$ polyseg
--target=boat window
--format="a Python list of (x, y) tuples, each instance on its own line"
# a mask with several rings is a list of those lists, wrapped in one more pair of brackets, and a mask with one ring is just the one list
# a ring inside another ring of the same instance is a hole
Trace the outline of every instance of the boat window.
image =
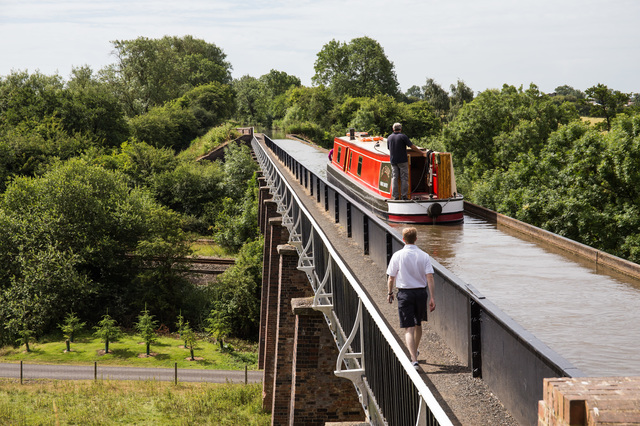
[(351, 170), (352, 153), (353, 152), (349, 152), (347, 163), (347, 170)]
[(341, 158), (341, 151), (342, 147), (338, 147), (337, 159), (337, 163), (340, 164)]
[(362, 165), (363, 157), (361, 156), (359, 156), (358, 160), (357, 175), (360, 176), (361, 176), (362, 169)]

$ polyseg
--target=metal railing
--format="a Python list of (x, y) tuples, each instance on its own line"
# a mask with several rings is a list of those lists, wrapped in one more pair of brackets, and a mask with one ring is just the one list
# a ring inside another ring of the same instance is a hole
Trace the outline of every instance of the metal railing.
[[(385, 320), (335, 252), (313, 218), (304, 207), (261, 144), (254, 139), (254, 148), (274, 197), (283, 203), (283, 211), (291, 218), (283, 219), (290, 227), (292, 243), (298, 248), (301, 265), (307, 273), (316, 293), (317, 308), (323, 311), (344, 356), (340, 359), (346, 366), (337, 368), (338, 373), (363, 378), (358, 388), (368, 405), (375, 405), (377, 414), (391, 425), (415, 423), (415, 417), (431, 409), (431, 394), (413, 368)], [(537, 424), (537, 402), (543, 398), (543, 379), (547, 377), (581, 377), (582, 372), (533, 336), (470, 285), (462, 281), (432, 258), (437, 289), (436, 303), (440, 308), (429, 315), (430, 325), (461, 360), (465, 360), (474, 377), (481, 377), (520, 424)], [(387, 266), (392, 254), (404, 246), (398, 231), (376, 217), (370, 209), (360, 204), (306, 168), (266, 136), (265, 145), (294, 175), (298, 183), (347, 230), (347, 237), (352, 238), (376, 264)], [(422, 424), (447, 424), (448, 419), (433, 418), (431, 411)], [(432, 412), (441, 413), (439, 406)], [(426, 410), (420, 408), (428, 402)]]
[[(451, 421), (415, 369), (391, 331), (389, 325), (369, 298), (359, 281), (351, 272), (311, 214), (306, 209), (288, 182), (280, 173), (277, 166), (258, 141), (254, 140), (254, 150), (282, 219), (283, 226), (287, 227), (290, 233), (290, 244), (295, 247), (299, 255), (298, 268), (306, 273), (314, 292), (314, 308), (323, 312), (339, 351), (335, 374), (353, 381), (369, 421), (373, 424), (406, 425), (452, 425)], [(295, 170), (296, 177), (304, 185), (306, 172), (298, 164), (285, 158), (285, 164)]]

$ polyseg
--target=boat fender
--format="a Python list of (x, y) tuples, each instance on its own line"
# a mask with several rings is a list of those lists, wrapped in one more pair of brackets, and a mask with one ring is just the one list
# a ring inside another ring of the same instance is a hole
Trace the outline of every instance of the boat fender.
[(429, 206), (427, 210), (427, 214), (431, 217), (438, 217), (442, 212), (442, 208), (441, 204), (437, 203), (434, 203)]

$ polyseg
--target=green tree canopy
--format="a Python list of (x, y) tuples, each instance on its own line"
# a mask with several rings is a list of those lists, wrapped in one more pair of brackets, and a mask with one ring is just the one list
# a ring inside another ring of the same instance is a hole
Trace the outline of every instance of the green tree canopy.
[(46, 76), (38, 72), (30, 74), (26, 71), (19, 72), (13, 72), (7, 76), (0, 77), (0, 127), (15, 126), (23, 122), (30, 122), (34, 124), (40, 120), (54, 115), (60, 106), (64, 83), (59, 75)]
[(98, 323), (98, 325), (94, 327), (95, 331), (94, 333), (96, 337), (99, 337), (105, 344), (105, 354), (109, 352), (109, 346), (110, 342), (114, 342), (121, 338), (122, 332), (119, 326), (117, 326), (117, 321), (113, 319), (107, 312)]
[(226, 60), (226, 54), (214, 44), (187, 35), (181, 38), (166, 36), (160, 39), (151, 39), (140, 37), (134, 40), (117, 40), (113, 42), (117, 63), (103, 71), (103, 76), (113, 84), (130, 117), (147, 111), (154, 106), (160, 106), (172, 99), (180, 97), (188, 91), (200, 85), (216, 82), (226, 84), (231, 83), (231, 65)]
[(585, 93), (568, 85), (563, 85), (555, 88), (555, 93), (562, 96), (569, 97), (573, 97), (576, 99), (585, 99), (586, 97)]
[(291, 88), (301, 86), (301, 81), (297, 76), (290, 75), (285, 72), (272, 69), (270, 72), (260, 77), (259, 79), (265, 86), (270, 98), (274, 98), (284, 94)]
[(409, 102), (413, 102), (419, 100), (424, 100), (424, 92), (419, 86), (415, 85), (412, 85), (405, 93), (405, 95), (409, 101)]
[(212, 83), (194, 88), (181, 97), (168, 102), (165, 105), (151, 108), (147, 113), (133, 117), (130, 121), (132, 134), (136, 139), (147, 143), (158, 148), (171, 148), (179, 151), (187, 148), (195, 138), (204, 134), (211, 128), (220, 124), (230, 117), (233, 112), (233, 91), (230, 86)]
[(423, 94), (423, 99), (427, 101), (432, 106), (439, 116), (444, 116), (449, 111), (450, 103), (449, 94), (437, 83), (432, 78), (428, 78), (425, 84), (422, 88)]
[(333, 123), (333, 117), (331, 112), (336, 102), (334, 95), (329, 89), (322, 86), (310, 88), (302, 86), (291, 88), (287, 93), (287, 112), (283, 121), (286, 127), (292, 123), (311, 122), (328, 129)]
[(265, 83), (258, 79), (249, 75), (245, 75), (239, 79), (234, 80), (233, 85), (237, 95), (236, 102), (237, 106), (236, 113), (236, 118), (241, 121), (248, 124), (254, 124), (267, 123), (268, 119), (268, 111), (269, 105)]
[(316, 84), (328, 86), (337, 96), (349, 95), (354, 97), (371, 96), (378, 94), (386, 94), (395, 97), (399, 92), (399, 86), (393, 64), (387, 57), (382, 46), (376, 41), (366, 36), (353, 39), (348, 43), (333, 40), (323, 46), (322, 50), (318, 54), (314, 66), (315, 74), (311, 79)]
[(80, 133), (94, 138), (102, 145), (114, 147), (126, 140), (130, 132), (123, 107), (109, 85), (96, 78), (90, 68), (86, 66), (72, 69), (72, 77), (63, 93), (59, 114), (65, 129), (71, 133)]
[(145, 309), (138, 315), (138, 322), (134, 325), (138, 333), (143, 340), (146, 346), (146, 355), (150, 357), (150, 348), (151, 344), (157, 341), (156, 330), (158, 322), (155, 320), (153, 315), (151, 315), (145, 305)]
[(578, 117), (575, 109), (556, 105), (548, 96), (541, 93), (535, 85), (531, 85), (527, 90), (506, 85), (500, 90), (487, 90), (481, 93), (471, 102), (465, 104), (460, 110), (456, 118), (443, 130), (443, 139), (448, 150), (452, 152), (458, 171), (463, 173), (471, 180), (479, 180), (485, 171), (500, 168), (505, 169), (513, 162), (517, 160), (520, 154), (541, 149), (549, 136), (561, 124), (565, 124)]
[(240, 252), (235, 265), (225, 271), (216, 282), (212, 283), (213, 293), (213, 309), (215, 313), (215, 318), (223, 320), (223, 324), (225, 328), (229, 327), (233, 335), (240, 337), (253, 339), (258, 336), (259, 326), (261, 269), (262, 261), (262, 247), (263, 241), (257, 240), (244, 245)]
[(613, 117), (622, 110), (622, 108), (628, 101), (630, 97), (630, 94), (614, 90), (609, 88), (605, 85), (599, 83), (595, 86), (586, 89), (587, 100), (592, 103), (591, 111), (591, 115), (595, 117), (605, 117), (606, 129), (608, 132), (611, 128), (611, 122)]
[(158, 256), (166, 256), (167, 247), (172, 247), (177, 256), (183, 256), (186, 236), (181, 233), (181, 217), (158, 205), (146, 190), (131, 189), (125, 176), (79, 159), (71, 159), (54, 167), (39, 178), (20, 177), (13, 180), (0, 200), (0, 249), (3, 262), (0, 266), (0, 296), (5, 303), (0, 303), (0, 318), (17, 318), (24, 311), (34, 326), (33, 330), (39, 334), (51, 329), (70, 308), (89, 320), (100, 307), (108, 306), (117, 314), (127, 313), (138, 301), (140, 296), (153, 289), (158, 305), (164, 307), (172, 300), (181, 300), (174, 294), (162, 293), (167, 287), (162, 285), (164, 275), (172, 276), (173, 271), (156, 270), (155, 282), (140, 282), (135, 288), (132, 284), (139, 271), (139, 261)]

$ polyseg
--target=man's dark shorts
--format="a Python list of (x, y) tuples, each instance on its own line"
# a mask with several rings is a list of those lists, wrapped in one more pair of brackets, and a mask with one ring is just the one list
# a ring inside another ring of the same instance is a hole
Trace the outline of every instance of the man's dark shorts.
[(420, 325), (422, 320), (426, 320), (427, 312), (428, 293), (426, 287), (419, 289), (399, 289), (397, 296), (400, 325), (401, 328), (414, 327), (412, 326)]

